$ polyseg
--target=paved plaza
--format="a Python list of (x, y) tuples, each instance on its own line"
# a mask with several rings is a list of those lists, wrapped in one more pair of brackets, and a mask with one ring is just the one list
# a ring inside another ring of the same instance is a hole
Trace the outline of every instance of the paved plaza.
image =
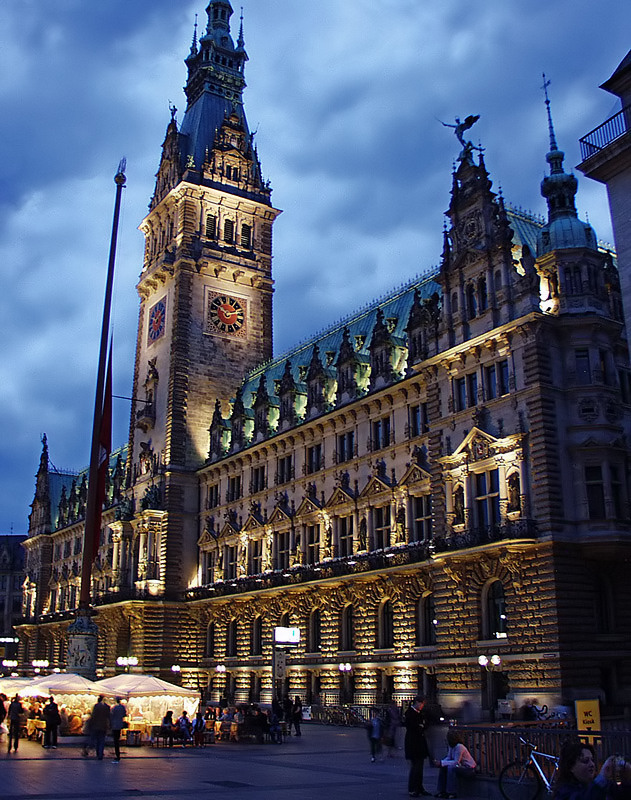
[[(92, 754), (88, 759), (82, 757), (79, 739), (62, 739), (58, 750), (44, 750), (38, 743), (21, 740), (18, 753), (6, 754), (6, 736), (0, 754), (0, 799), (7, 800), (108, 800), (114, 798), (142, 798), (146, 800), (216, 797), (221, 796), (235, 800), (299, 798), (303, 800), (367, 800), (371, 798), (407, 798), (407, 764), (400, 749), (394, 757), (371, 763), (366, 732), (361, 729), (304, 724), (302, 738), (291, 737), (282, 745), (221, 742), (203, 749), (124, 748), (121, 763), (113, 763), (109, 737), (105, 759), (99, 763)], [(427, 768), (426, 787), (435, 792), (437, 769)]]

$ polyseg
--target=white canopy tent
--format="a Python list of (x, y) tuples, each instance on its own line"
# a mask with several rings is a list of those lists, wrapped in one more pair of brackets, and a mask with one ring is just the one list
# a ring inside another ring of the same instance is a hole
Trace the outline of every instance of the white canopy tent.
[(133, 674), (125, 673), (99, 681), (94, 684), (99, 693), (112, 697), (117, 696), (126, 699), (129, 718), (141, 717), (145, 720), (158, 725), (168, 710), (172, 710), (175, 717), (179, 716), (182, 710), (186, 710), (189, 717), (193, 717), (198, 708), (200, 700), (200, 693), (170, 683), (151, 675)]
[(82, 695), (97, 696), (101, 692), (95, 683), (77, 674), (71, 673), (55, 673), (45, 676), (41, 676), (30, 681), (28, 685), (24, 687), (21, 693), (24, 697), (59, 695)]

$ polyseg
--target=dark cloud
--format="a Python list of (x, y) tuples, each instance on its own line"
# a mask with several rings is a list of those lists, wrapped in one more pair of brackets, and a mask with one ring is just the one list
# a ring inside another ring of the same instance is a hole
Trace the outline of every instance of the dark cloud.
[[(457, 141), (438, 121), (479, 112), (473, 138), (481, 140), (492, 179), (509, 201), (541, 213), (546, 209), (539, 192), (548, 143), (540, 72), (549, 74), (557, 136), (569, 169), (579, 161), (578, 138), (607, 118), (614, 101), (597, 88), (627, 52), (631, 10), (615, 1), (561, 0), (557, 2), (494, 0), (476, 4), (453, 0), (432, 4), (409, 0), (320, 0), (317, 4), (283, 0), (244, 0), (246, 46), (248, 51), (246, 107), (275, 203), (284, 210), (275, 227), (275, 344), (278, 353), (438, 262)], [(1, 530), (24, 531), (44, 431), (56, 466), (80, 468), (87, 462), (103, 290), (114, 188), (112, 178), (121, 155), (128, 159), (113, 316), (116, 348), (115, 393), (129, 395), (137, 321), (136, 283), (142, 260), (142, 238), (135, 228), (148, 208), (171, 100), (184, 111), (183, 87), (195, 12), (204, 26), (206, 1), (118, 0), (89, 4), (82, 0), (8, 0), (0, 5), (0, 142), (0, 262), (2, 266), (0, 388)], [(604, 188), (581, 179), (577, 204), (603, 238), (611, 238)], [(115, 440), (123, 444), (128, 432), (128, 402), (115, 402)]]

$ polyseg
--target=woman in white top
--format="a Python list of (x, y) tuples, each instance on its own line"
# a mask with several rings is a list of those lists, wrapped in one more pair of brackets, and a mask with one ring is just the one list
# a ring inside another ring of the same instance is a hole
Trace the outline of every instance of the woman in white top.
[(454, 730), (450, 730), (447, 735), (448, 751), (447, 756), (435, 765), (440, 767), (437, 786), (438, 792), (435, 797), (453, 800), (456, 796), (458, 776), (469, 777), (473, 775), (477, 764), (463, 743), (459, 733)]

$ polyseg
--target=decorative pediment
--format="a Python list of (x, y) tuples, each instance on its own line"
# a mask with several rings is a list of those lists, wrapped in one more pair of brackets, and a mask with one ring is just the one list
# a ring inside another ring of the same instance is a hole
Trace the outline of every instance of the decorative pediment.
[(391, 487), (377, 476), (372, 476), (360, 494), (361, 497), (368, 497), (391, 491)]
[(417, 483), (429, 481), (431, 477), (429, 471), (415, 463), (411, 463), (408, 467), (399, 482), (399, 485), (409, 485)]
[(313, 499), (308, 497), (304, 497), (297, 510), (296, 513), (299, 516), (307, 515), (313, 513), (320, 511), (320, 506)]
[(340, 487), (336, 487), (332, 494), (327, 503), (327, 507), (342, 505), (353, 502), (354, 498), (352, 494), (347, 490)]
[(262, 520), (259, 515), (253, 514), (255, 513), (250, 513), (248, 516), (242, 529), (245, 532), (261, 528), (263, 524)]
[(219, 534), (214, 533), (207, 529), (205, 529), (202, 533), (197, 542), (197, 547), (202, 547), (215, 544), (219, 538)]
[(477, 427), (473, 427), (455, 451), (450, 455), (442, 457), (438, 460), (448, 467), (454, 467), (464, 463), (472, 463), (492, 458), (504, 453), (512, 452), (521, 447), (525, 434), (519, 433), (500, 438), (495, 437)]
[(218, 538), (225, 538), (238, 535), (240, 531), (230, 522), (226, 522), (220, 532)]
[(268, 525), (273, 525), (282, 524), (288, 522), (291, 518), (287, 510), (277, 505), (274, 509), (268, 521)]

